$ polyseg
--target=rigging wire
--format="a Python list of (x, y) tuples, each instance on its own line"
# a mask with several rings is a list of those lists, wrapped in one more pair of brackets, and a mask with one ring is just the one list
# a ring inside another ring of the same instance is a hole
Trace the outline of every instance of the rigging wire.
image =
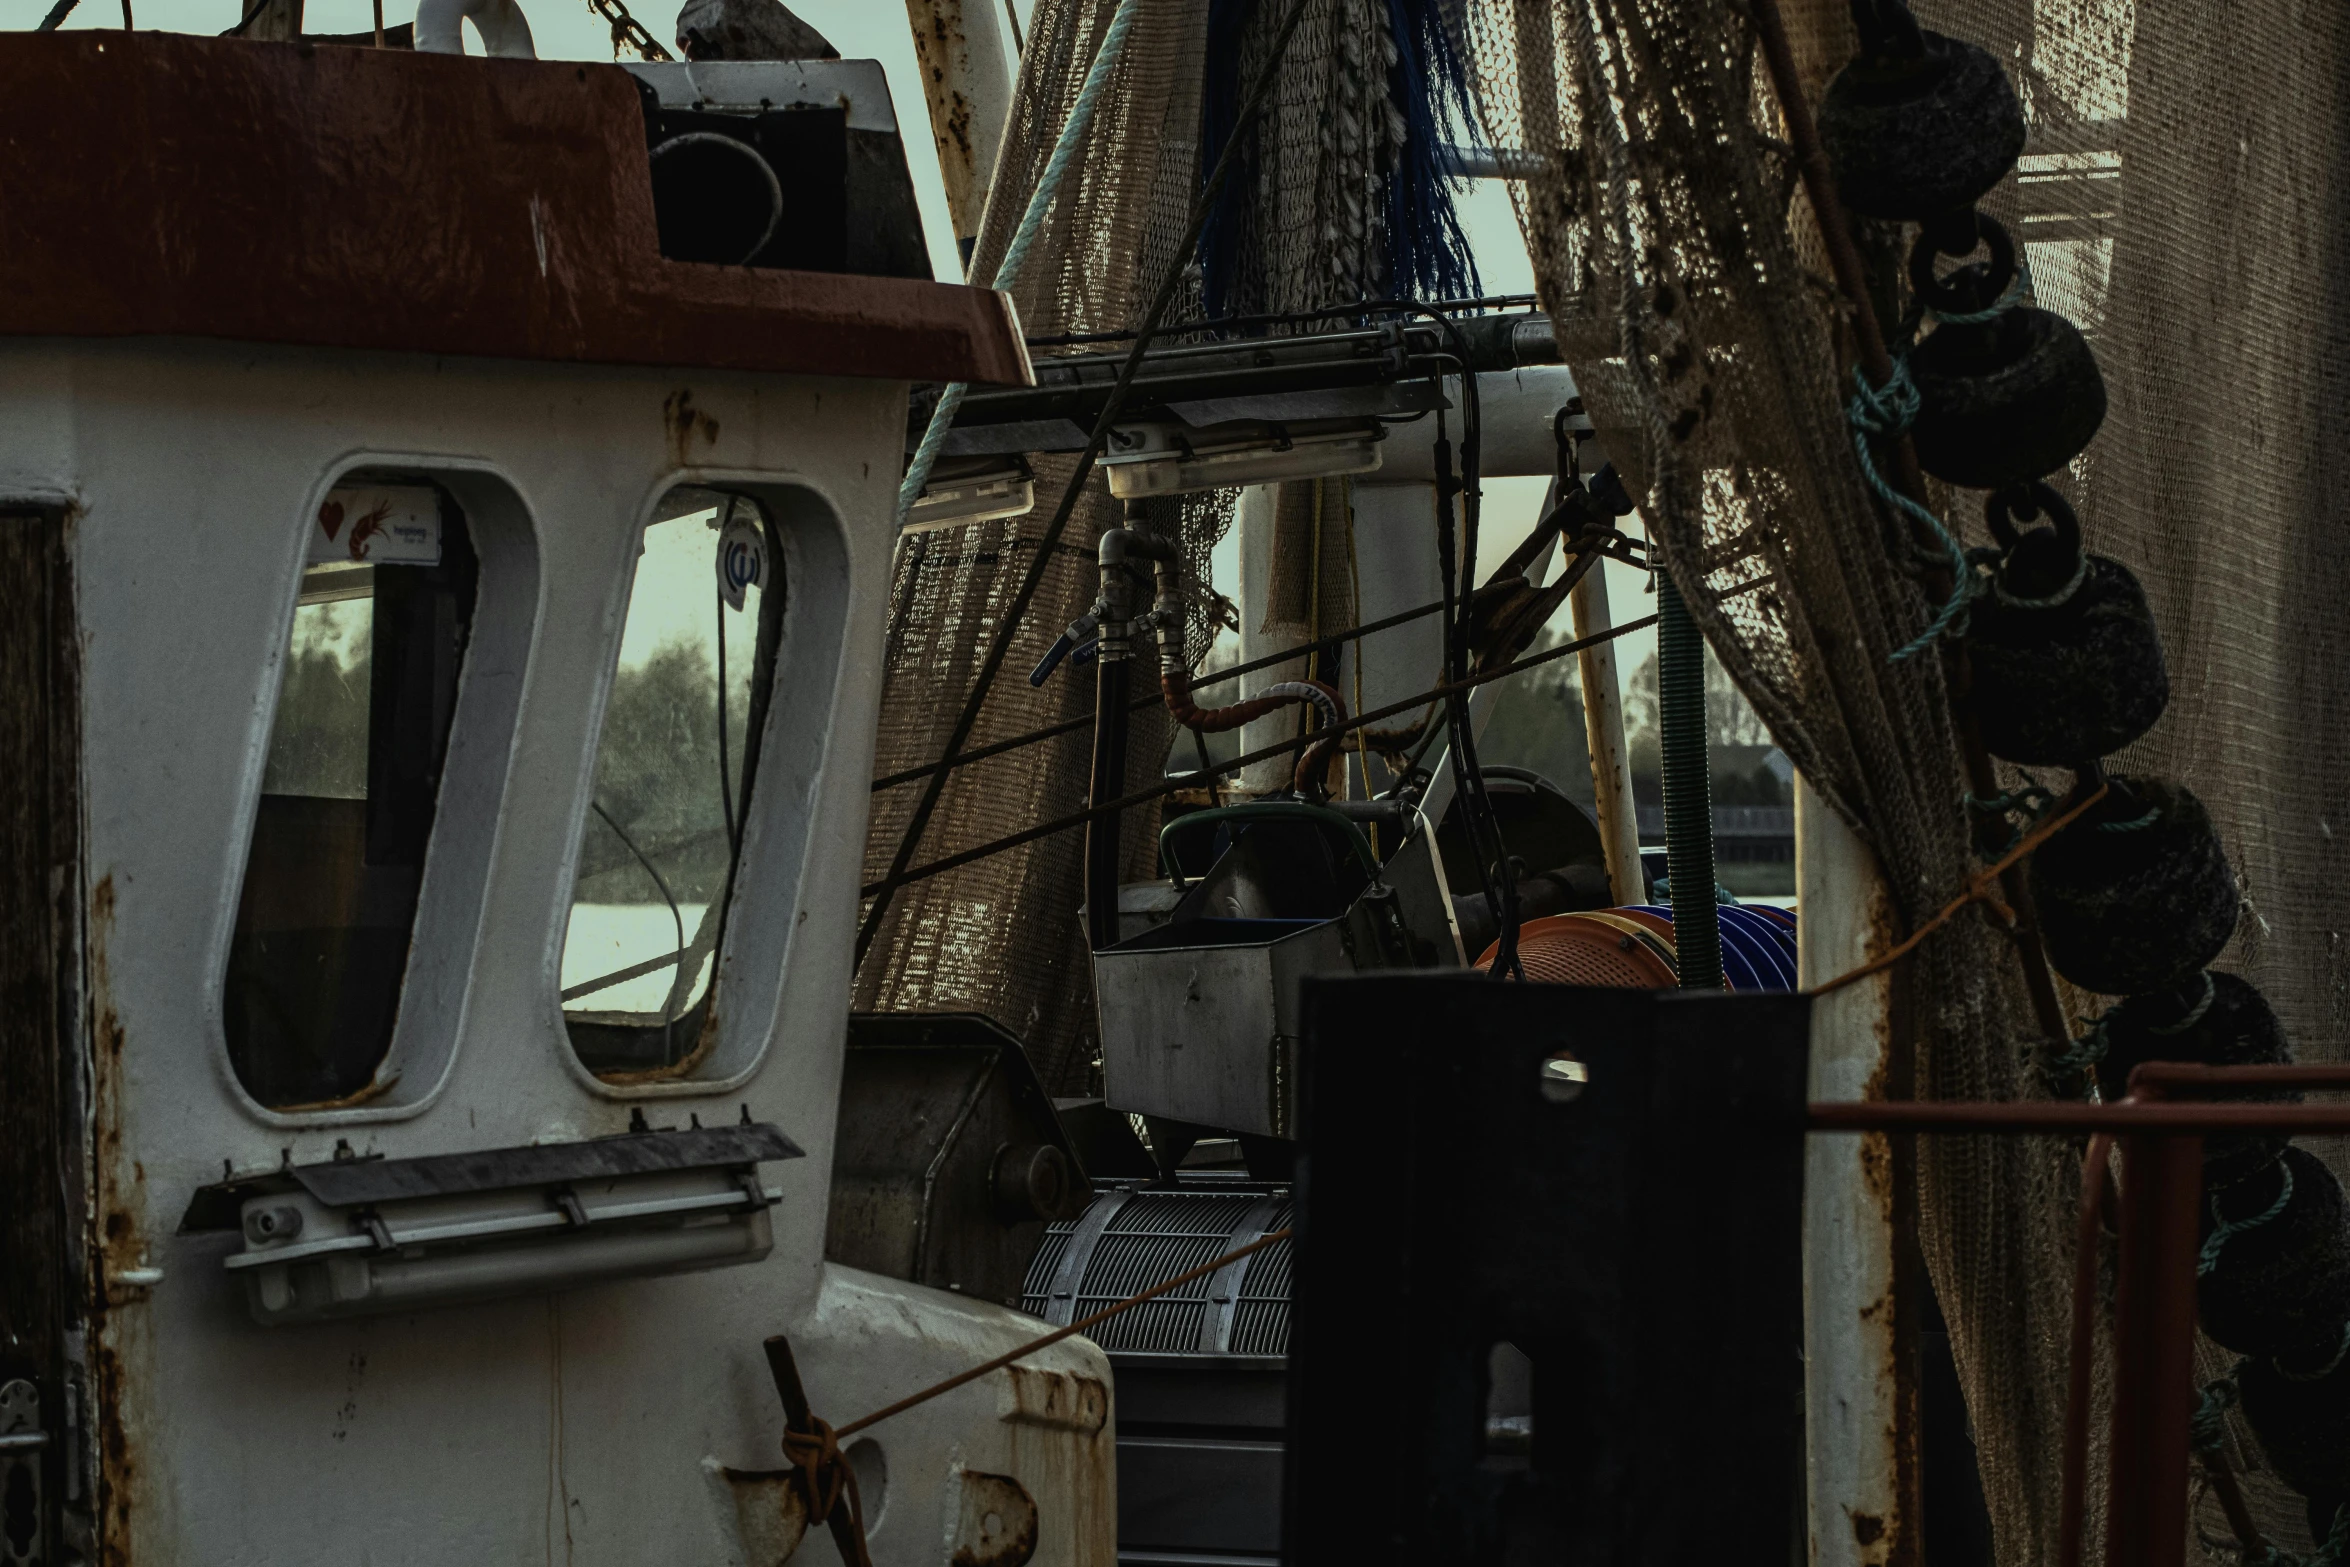
[[(897, 886), (913, 883), (1194, 786), (1201, 773), (1186, 773), (1120, 797), (910, 869), (894, 868), (888, 878), (862, 886), (860, 897), (879, 896)], [(1449, 682), (1329, 727), (1323, 732), (1336, 738), (1458, 692), (1470, 690), (1657, 624), (1657, 616), (1649, 615), (1539, 652), (1457, 682)], [(1209, 771), (1218, 777), (1233, 774), (1257, 763), (1294, 752), (1296, 740), (1286, 739), (1215, 765)], [(1295, 658), (1295, 649), (1284, 656)]]
[[(1022, 583), (1004, 612), (981, 668), (943, 751), (940, 770), (933, 773), (901, 837), (890, 871), (857, 933), (852, 972), (862, 963), (879, 931), (898, 880), (906, 870), (941, 797), (951, 766), (958, 761), (1051, 560), (1142, 364), (1149, 334), (1159, 326), (1189, 271), (1189, 260), (1207, 215), (1232, 166), (1238, 135), (1230, 139), (1194, 202), (1185, 233), (1175, 245), (1136, 342), (1106, 400), (1086, 447), (1080, 452), (1052, 521), (1048, 524)], [(1236, 125), (1251, 122), (1260, 110), (1311, 0), (1293, 0), (1266, 62), (1241, 109)]]

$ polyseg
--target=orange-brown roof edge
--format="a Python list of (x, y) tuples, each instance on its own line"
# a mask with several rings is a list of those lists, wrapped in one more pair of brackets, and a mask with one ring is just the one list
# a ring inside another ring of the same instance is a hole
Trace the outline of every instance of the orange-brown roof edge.
[(1014, 384), (1031, 380), (1015, 311), (993, 291), (924, 281), (683, 264), (658, 256), (639, 98), (619, 67), (90, 30), (0, 35), (0, 155), (10, 173), (0, 211), (0, 335), (92, 337), (171, 336), (536, 360)]

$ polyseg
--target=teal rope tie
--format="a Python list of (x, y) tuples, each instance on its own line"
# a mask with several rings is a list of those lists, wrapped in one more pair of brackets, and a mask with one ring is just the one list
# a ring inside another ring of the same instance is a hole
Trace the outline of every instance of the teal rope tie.
[(2057, 798), (2052, 792), (2035, 784), (2027, 784), (1988, 799), (1969, 793), (1963, 801), (1969, 811), (1981, 816), (2003, 816), (2012, 811), (2021, 810), (2026, 813), (2026, 822), (2021, 826), (2012, 825), (2011, 836), (1992, 858), (1997, 858), (2013, 848), (2038, 820), (2043, 818)]
[(2225, 1442), (2227, 1412), (2238, 1400), (2239, 1390), (2234, 1376), (2230, 1375), (2204, 1385), (2200, 1390), (2199, 1404), (2190, 1421), (2191, 1450), (2200, 1453), (2216, 1452)]
[(2156, 825), (2162, 818), (2160, 806), (2151, 807), (2140, 817), (2126, 821), (2098, 823), (2098, 831), (2110, 833), (2121, 833), (2141, 831)]
[(1911, 428), (1922, 404), (1904, 358), (1894, 358), (1891, 374), (1882, 386), (1872, 386), (1856, 367), (1854, 378), (1856, 390), (1846, 412), (1854, 433), (1854, 448), (1865, 480), (1880, 500), (1927, 529), (1944, 555), (1953, 577), (1953, 593), (1923, 633), (1891, 654), (1891, 662), (1902, 662), (1925, 650), (1954, 629), (1963, 631), (1966, 612), (1983, 588), (1974, 560), (1935, 513), (1894, 488), (1879, 470), (1872, 448), (1873, 440), (1896, 437)]
[(2109, 1050), (2107, 1020), (2114, 1008), (2109, 1008), (2107, 1012), (2081, 1019), (2088, 1027), (2087, 1032), (2064, 1050), (2051, 1055), (2049, 1064), (2055, 1070), (2069, 1074), (2079, 1074), (2084, 1078), (2083, 1093), (2087, 1087), (2087, 1081), (2102, 1063)]
[(2285, 1211), (2295, 1189), (2291, 1166), (2280, 1162), (2278, 1166), (2282, 1178), (2279, 1194), (2269, 1208), (2253, 1218), (2242, 1221), (2228, 1221), (2220, 1215), (2216, 1198), (2212, 1201), (2212, 1210), (2217, 1226), (2200, 1250), (2197, 1265), (2197, 1278), (2208, 1276), (2216, 1269), (2224, 1243), (2234, 1235), (2261, 1227), (2275, 1220)]
[(2156, 1036), (2171, 1037), (2184, 1033), (2195, 1027), (2208, 1013), (2216, 998), (2216, 985), (2207, 969), (2201, 974), (2203, 989), (2201, 997), (2178, 1022), (2166, 1025), (2149, 1025), (2148, 1032)]
[(1974, 312), (1945, 312), (1928, 305), (1922, 307), (1923, 313), (1943, 325), (1962, 326), (1985, 324), (2017, 307), (2033, 290), (2028, 259), (2022, 256), (2020, 247), (2015, 271), (2002, 295), (1988, 307)]

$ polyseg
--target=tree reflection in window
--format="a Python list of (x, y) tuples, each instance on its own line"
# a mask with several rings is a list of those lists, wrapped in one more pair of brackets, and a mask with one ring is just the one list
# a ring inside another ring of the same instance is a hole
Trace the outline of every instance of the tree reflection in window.
[(309, 526), (307, 556), (282, 676), (224, 986), (223, 1021), (231, 1062), (242, 1085), (261, 1103), (282, 1110), (334, 1108), (365, 1101), (393, 1086), (394, 1074), (385, 1070), (401, 997), (476, 593), (478, 565), (462, 513), (451, 499), (428, 485), (357, 485), (332, 491)]
[[(561, 968), (562, 998), (571, 1041), (584, 1065), (609, 1081), (627, 1082), (688, 1075), (713, 1049), (719, 1029), (711, 998), (741, 860), (742, 827), (756, 778), (785, 596), (772, 523), (756, 499), (689, 488), (673, 493), (644, 535), (597, 756), (594, 789), (583, 830)], [(724, 567), (731, 562), (741, 606), (731, 603)]]

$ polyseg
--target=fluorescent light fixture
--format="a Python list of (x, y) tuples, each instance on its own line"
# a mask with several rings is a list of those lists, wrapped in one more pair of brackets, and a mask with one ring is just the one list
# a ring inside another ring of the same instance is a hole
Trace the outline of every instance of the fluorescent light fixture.
[(941, 460), (910, 510), (903, 532), (911, 534), (971, 523), (1024, 515), (1035, 508), (1033, 473), (1019, 457)]
[(1370, 473), (1380, 468), (1386, 427), (1373, 419), (1320, 422), (1310, 428), (1257, 423), (1205, 431), (1174, 421), (1150, 421), (1113, 429), (1109, 448), (1100, 459), (1112, 495), (1122, 500), (1288, 480)]

